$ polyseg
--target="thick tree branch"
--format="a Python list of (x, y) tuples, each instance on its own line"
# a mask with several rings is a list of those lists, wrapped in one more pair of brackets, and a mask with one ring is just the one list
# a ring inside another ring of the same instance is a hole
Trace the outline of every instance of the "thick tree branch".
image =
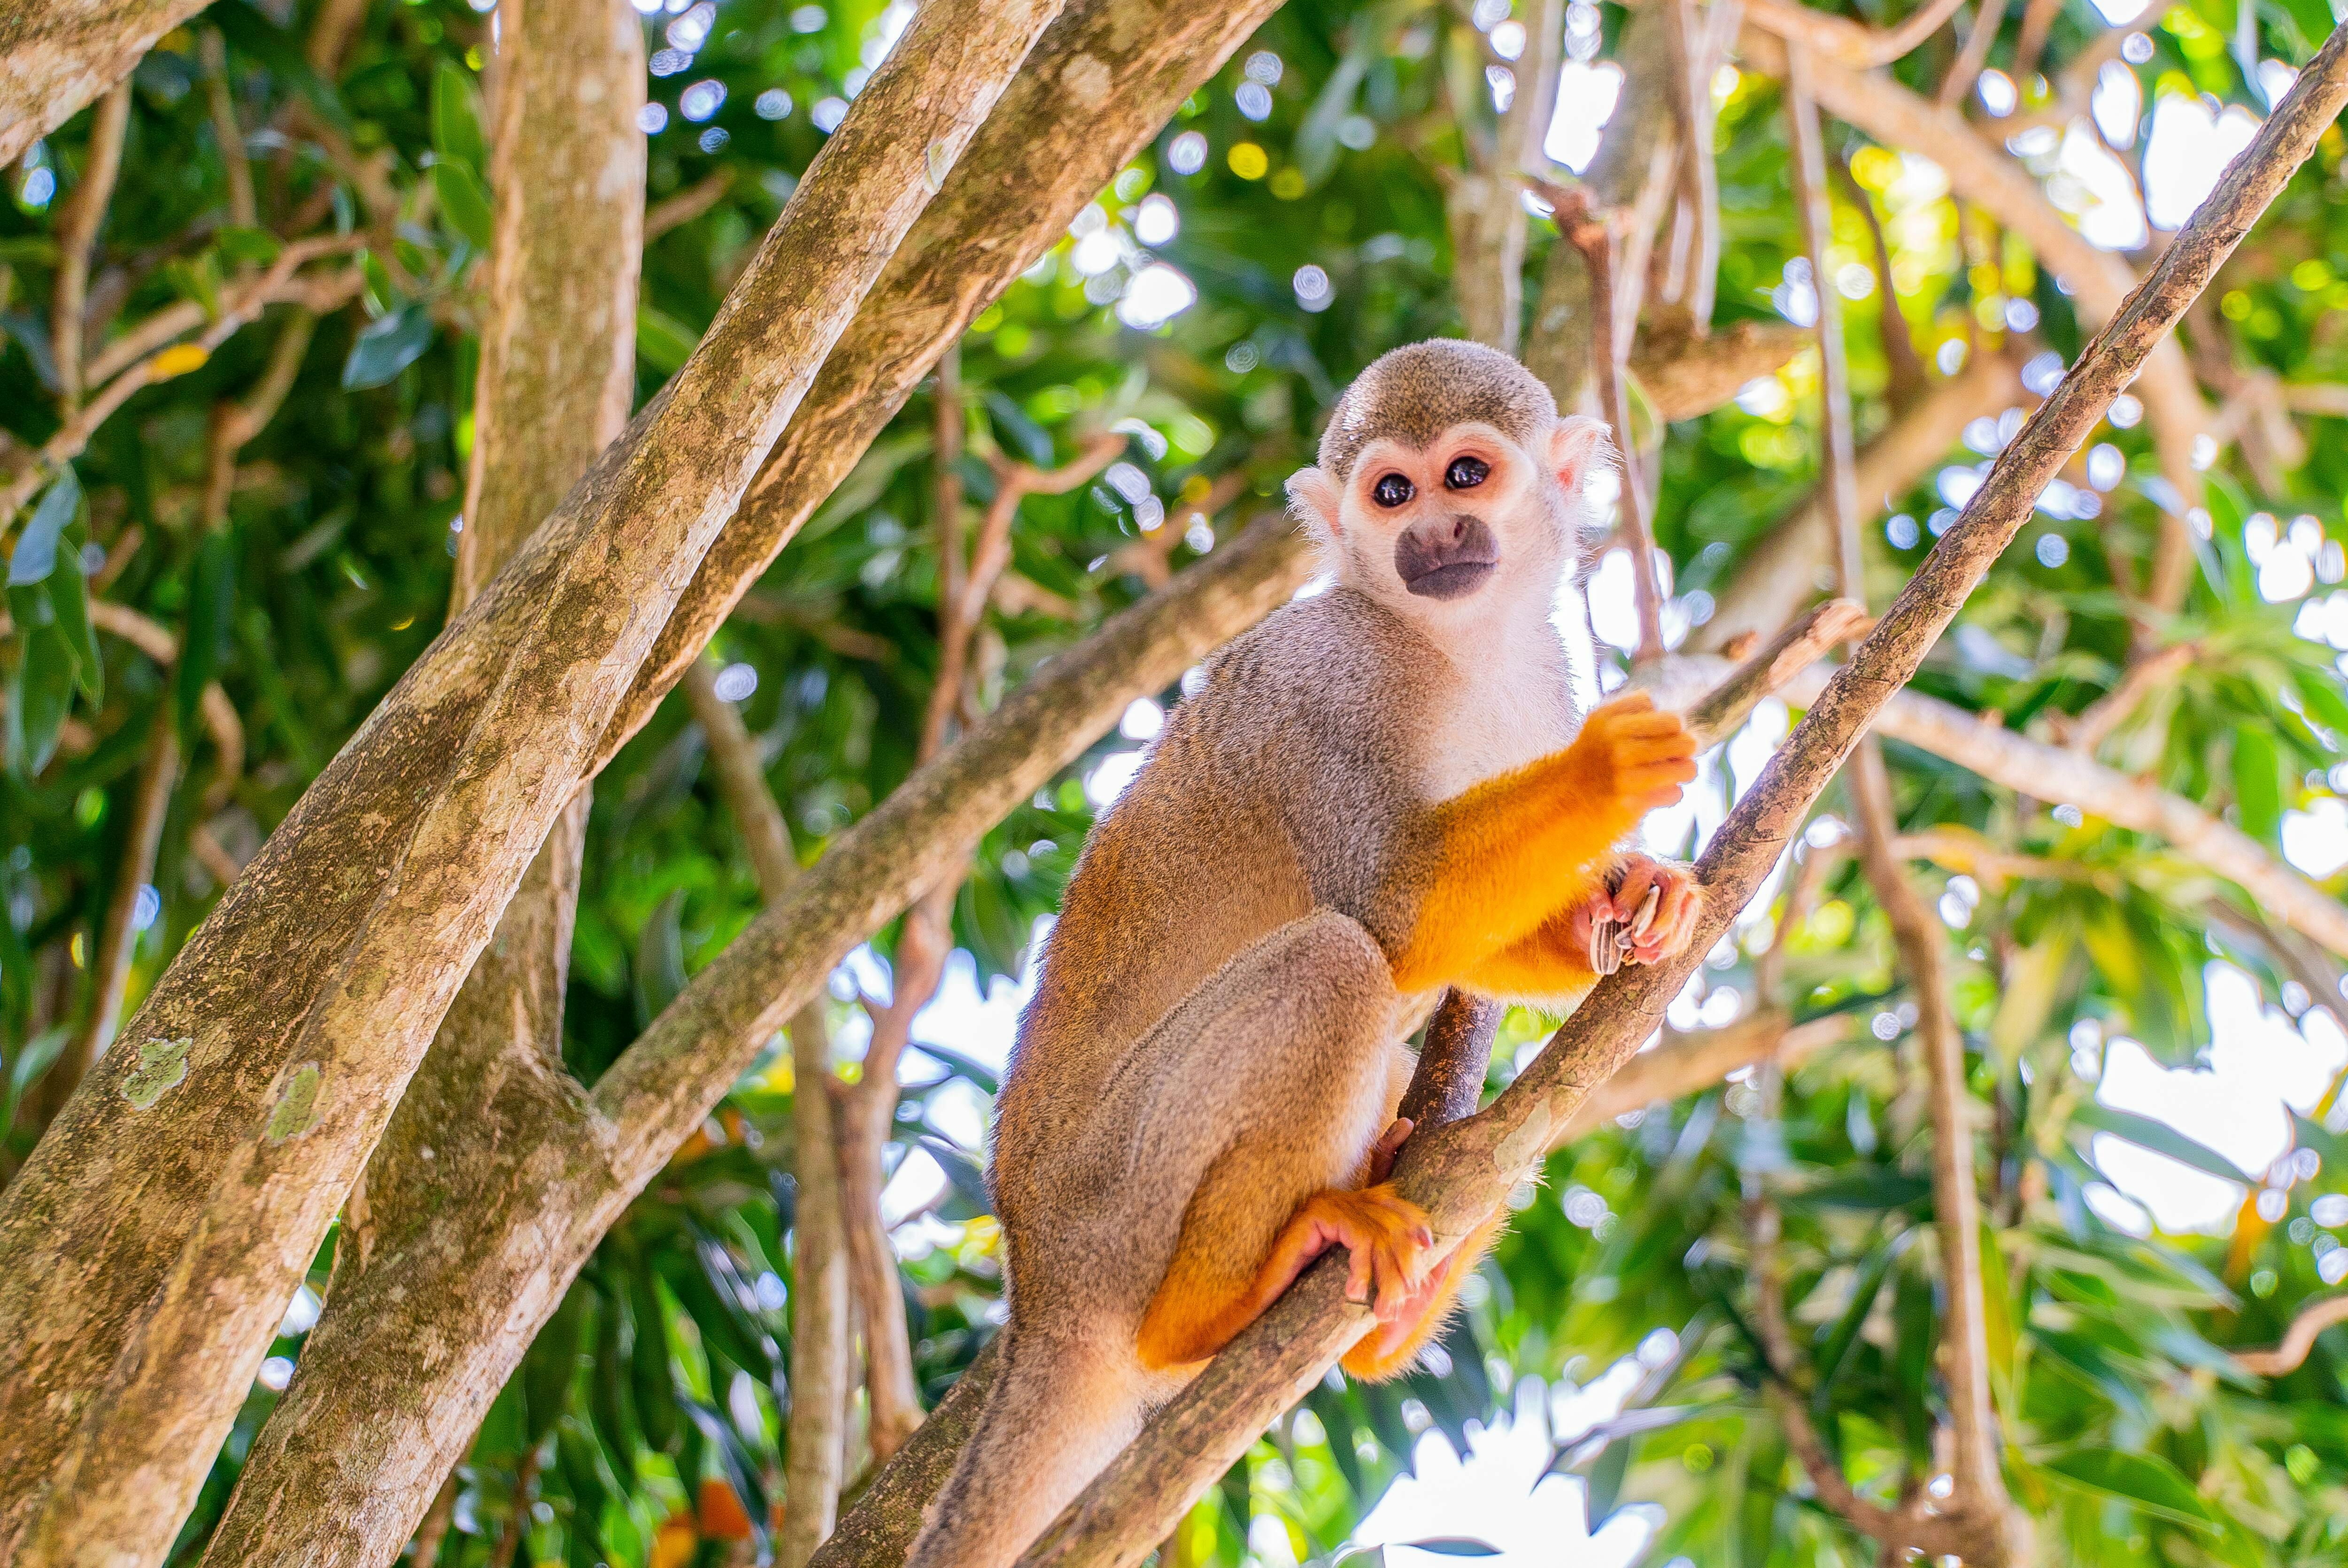
[[(451, 593), (452, 619), (471, 604), (627, 423), (633, 382), (644, 142), (634, 122), (644, 79), (641, 26), (632, 11), (604, 0), (538, 0), (506, 15), (489, 181), (497, 196), (474, 405), (475, 432)], [(364, 1348), (398, 1259), (418, 1251), (464, 1254), (456, 1233), (479, 1218), (475, 1206), (446, 1202), (450, 1184), (511, 1178), (501, 1153), (551, 1105), (559, 1112), (578, 1091), (561, 1061), (563, 1012), (589, 802), (582, 787), (557, 816), (438, 1028), (430, 1048), (345, 1204), (346, 1238), (304, 1370), (257, 1439), (207, 1556), (214, 1563), (326, 1556), (353, 1511), (366, 1518), (350, 1474), (319, 1460), (340, 1451), (358, 1405), (382, 1394)], [(445, 1486), (470, 1428), (417, 1452), (414, 1481), (386, 1471), (387, 1507), (376, 1553), (413, 1527), (424, 1488)], [(522, 1500), (537, 1478), (534, 1449), (514, 1481)], [(519, 1549), (523, 1501), (495, 1551)], [(582, 251), (568, 239), (584, 232), (608, 241)], [(413, 1377), (429, 1359), (402, 1359), (401, 1373)], [(239, 415), (250, 426), (259, 398)]]
[(1017, 77), (887, 267), (744, 497), (737, 513), (707, 553), (597, 749), (597, 769), (638, 729), (730, 610), (843, 477), (972, 318), (1064, 234), (1067, 224), (1275, 6), (1273, 0), (1076, 0), (1037, 42)]
[(35, 140), (57, 128), (88, 104), (118, 87), (159, 38), (208, 4), (209, 0), (53, 0), (49, 4), (13, 7), (0, 16), (0, 167), (15, 161)]
[[(685, 582), (866, 291), (1056, 6), (1052, 0), (1014, 0), (976, 13), (925, 7), (832, 136), (691, 361), (642, 416), (641, 436), (602, 460), (485, 594), (451, 622), (316, 781), (178, 958), (0, 1200), (0, 1553), (69, 1559), (102, 1542), (118, 1563), (152, 1563), (166, 1553), (300, 1276), (503, 907), (583, 776), (587, 756)], [(407, 1492), (382, 1492), (404, 1536), (440, 1479), (434, 1473)], [(509, 1329), (526, 1336), (542, 1314), (522, 1310)]]
[[(2337, 30), (2144, 284), (2119, 310), (2017, 439), (1874, 630), (1834, 679), (1715, 836), (1697, 871), (1710, 897), (1688, 952), (1661, 966), (1628, 968), (1603, 980), (1533, 1062), (1486, 1111), (1407, 1146), (1395, 1179), (1406, 1194), (1427, 1206), (1439, 1245), (1453, 1245), (1497, 1208), (1515, 1183), (1535, 1173), (1553, 1134), (1652, 1031), (1689, 973), (1768, 875), (1810, 808), (1885, 700), (1909, 679), (1976, 585), (2031, 515), (2035, 499), (2301, 162), (2348, 97), (2348, 29)], [(1170, 1403), (1022, 1560), (1026, 1564), (1138, 1564), (1196, 1498), (1369, 1327), (1367, 1311), (1344, 1300), (1342, 1258), (1324, 1258)]]

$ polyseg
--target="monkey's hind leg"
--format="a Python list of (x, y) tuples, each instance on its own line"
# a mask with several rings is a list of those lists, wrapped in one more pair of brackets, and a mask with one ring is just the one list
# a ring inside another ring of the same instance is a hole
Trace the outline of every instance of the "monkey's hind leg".
[(1390, 1121), (1401, 1086), (1393, 1040), (1397, 999), (1385, 956), (1355, 921), (1324, 910), (1281, 928), (1233, 960), (1176, 1009), (1136, 1053), (1153, 1075), (1183, 1087), (1175, 1099), (1187, 1142), (1216, 1150), (1189, 1198), (1167, 1268), (1141, 1321), (1137, 1346), (1143, 1366), (1155, 1369), (1188, 1365), (1210, 1356), (1268, 1306), (1319, 1252), (1341, 1244), (1351, 1252), (1354, 1296), (1396, 1304), (1422, 1280), (1426, 1216), (1384, 1184), (1356, 1191), (1373, 1142)]
[(907, 1568), (1008, 1568), (1079, 1492), (1140, 1431), (1148, 1399), (1129, 1348), (1092, 1339), (1065, 1338), (1014, 1328), (1004, 1333), (1001, 1368), (955, 1471), (932, 1507), (907, 1557)]

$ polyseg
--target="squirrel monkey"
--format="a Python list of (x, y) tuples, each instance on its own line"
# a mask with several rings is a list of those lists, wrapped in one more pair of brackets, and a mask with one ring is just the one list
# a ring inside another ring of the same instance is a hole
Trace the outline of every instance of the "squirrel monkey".
[(1004, 1568), (1138, 1432), (1144, 1419), (1329, 1246), (1349, 1249), (1349, 1296), (1375, 1305), (1375, 1326), (1344, 1358), (1355, 1376), (1389, 1377), (1411, 1364), (1499, 1223), (1497, 1216), (1437, 1265), (1426, 1215), (1384, 1181), (1409, 1123), (1394, 1119), (1414, 1062), (1402, 1040), (1443, 986), (1566, 1011), (1590, 988), (1592, 923), (1637, 922), (1628, 961), (1653, 962), (1685, 947), (1701, 907), (1691, 873), (1619, 848), (1644, 815), (1676, 801), (1695, 773), (1694, 742), (1678, 719), (1632, 694), (1578, 720), (1552, 610), (1589, 518), (1582, 484), (1609, 451), (1601, 424), (1558, 415), (1550, 392), (1507, 354), (1447, 339), (1396, 349), (1373, 364), (1341, 398), (1311, 466), (1288, 481), (1292, 506), (1334, 567), (1334, 587), (1284, 607), (1208, 662), (1204, 688), (1177, 706), (1135, 780), (1094, 827), (1068, 887), (998, 1103), (992, 1181), (1007, 1248), (1009, 1314), (1000, 1371), (971, 1441), (911, 1550), (908, 1568)]

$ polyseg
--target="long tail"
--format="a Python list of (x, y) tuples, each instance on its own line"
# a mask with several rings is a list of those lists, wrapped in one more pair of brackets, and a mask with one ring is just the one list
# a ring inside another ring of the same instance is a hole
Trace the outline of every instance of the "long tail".
[(970, 1441), (909, 1553), (907, 1568), (1009, 1568), (1054, 1519), (1139, 1430), (1145, 1411), (1139, 1368), (1131, 1351), (1089, 1342), (1005, 1332), (1002, 1367)]

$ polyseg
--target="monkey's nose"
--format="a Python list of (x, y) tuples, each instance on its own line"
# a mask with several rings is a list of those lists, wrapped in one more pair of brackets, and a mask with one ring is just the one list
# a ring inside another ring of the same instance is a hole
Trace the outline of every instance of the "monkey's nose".
[(1415, 596), (1445, 600), (1459, 598), (1477, 589), (1498, 565), (1498, 543), (1487, 524), (1469, 514), (1454, 514), (1445, 520), (1415, 524), (1397, 538), (1395, 549), (1395, 567), (1406, 589)]

